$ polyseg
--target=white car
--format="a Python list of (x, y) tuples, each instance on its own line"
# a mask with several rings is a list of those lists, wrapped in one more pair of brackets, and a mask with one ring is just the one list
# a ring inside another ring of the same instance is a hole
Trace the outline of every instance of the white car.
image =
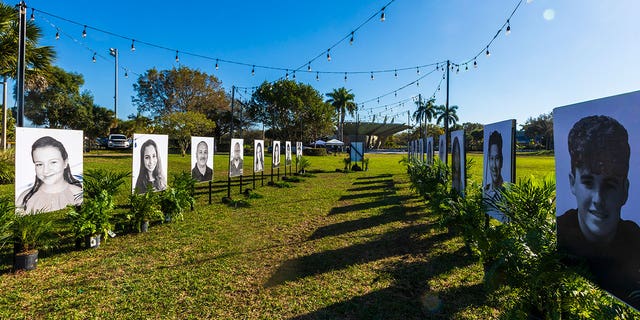
[(130, 143), (126, 136), (122, 134), (110, 134), (108, 138), (107, 147), (110, 148), (115, 148), (126, 149), (130, 147)]

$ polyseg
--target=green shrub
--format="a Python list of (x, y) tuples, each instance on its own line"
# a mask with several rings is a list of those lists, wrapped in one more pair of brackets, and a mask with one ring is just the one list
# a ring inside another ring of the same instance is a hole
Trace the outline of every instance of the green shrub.
[(0, 198), (0, 250), (3, 248), (7, 241), (11, 238), (12, 234), (12, 225), (14, 220), (15, 210), (14, 212), (13, 200), (6, 196)]
[(327, 155), (327, 151), (326, 148), (304, 148), (303, 151), (303, 155), (312, 156), (325, 156)]
[(192, 207), (195, 203), (195, 199), (193, 196), (193, 191), (195, 187), (196, 180), (192, 179), (190, 172), (183, 171), (179, 174), (174, 175), (173, 178), (172, 184), (159, 194), (160, 206), (165, 218), (165, 221), (171, 221), (177, 219), (182, 220), (184, 211), (188, 207)]
[(77, 208), (71, 208), (66, 215), (71, 222), (72, 230), (76, 238), (82, 238), (86, 236), (94, 236), (100, 233), (106, 241), (108, 232), (114, 228), (110, 221), (114, 207), (113, 198), (106, 190), (102, 190), (97, 196), (90, 198), (84, 198), (82, 205)]
[(299, 158), (296, 158), (298, 170), (299, 170), (299, 173), (303, 173), (309, 168), (311, 164), (309, 160), (305, 157), (304, 156)]
[(13, 148), (0, 151), (0, 184), (9, 184), (14, 182), (15, 166), (15, 149)]
[(37, 213), (22, 215), (14, 215), (14, 219), (12, 224), (13, 238), (15, 245), (16, 253), (24, 253), (33, 251), (41, 248), (45, 248), (52, 242), (53, 238), (51, 233), (53, 229), (53, 222), (50, 217), (40, 212), (35, 212)]
[(113, 196), (124, 182), (124, 178), (128, 177), (131, 173), (127, 172), (121, 172), (102, 169), (89, 170), (84, 176), (83, 183), (83, 193), (84, 198), (94, 198), (101, 194), (105, 190), (109, 196), (113, 197)]
[(155, 220), (159, 220), (165, 218), (161, 210), (158, 197), (150, 187), (146, 193), (140, 194), (131, 194), (129, 197), (131, 205), (130, 211), (127, 215), (127, 218), (138, 231), (141, 231), (141, 226), (143, 222), (150, 222)]

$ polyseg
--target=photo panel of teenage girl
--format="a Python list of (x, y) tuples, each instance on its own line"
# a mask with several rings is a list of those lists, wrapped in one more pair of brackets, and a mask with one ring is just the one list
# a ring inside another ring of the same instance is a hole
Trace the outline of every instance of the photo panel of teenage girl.
[(444, 134), (439, 136), (439, 147), (438, 152), (439, 158), (442, 163), (446, 163), (447, 161), (447, 156), (446, 139), (446, 135)]
[(280, 164), (280, 141), (276, 141), (278, 140), (272, 142), (272, 167), (275, 168), (279, 168)]
[(427, 144), (426, 148), (427, 152), (426, 151), (427, 157), (427, 164), (429, 165), (433, 164), (434, 152), (434, 138), (432, 137), (428, 137), (426, 140), (426, 144)]
[(488, 204), (486, 213), (490, 216), (502, 222), (506, 222), (505, 215), (490, 204), (498, 200), (499, 192), (504, 188), (504, 183), (511, 183), (515, 182), (515, 137), (516, 121), (512, 119), (485, 125), (483, 131), (483, 188), (483, 197)]
[(298, 162), (303, 155), (303, 143), (301, 142), (296, 142), (296, 155)]
[(83, 198), (83, 132), (78, 130), (45, 129), (17, 127), (16, 132), (15, 165), (15, 198), (16, 214), (29, 214), (56, 211), (64, 208), (68, 205), (81, 205)]
[(556, 173), (556, 212), (558, 248), (561, 252), (584, 260), (596, 283), (602, 288), (636, 309), (640, 310), (640, 196), (640, 155), (640, 91), (580, 103), (554, 109), (553, 114), (554, 146)]
[(285, 141), (285, 165), (287, 166), (291, 166), (292, 164), (292, 154), (291, 145), (291, 141)]
[(214, 159), (214, 138), (210, 137), (201, 137), (191, 136), (191, 172), (192, 178), (198, 182), (203, 182), (212, 181), (213, 177)]
[(451, 155), (452, 161), (451, 165), (452, 175), (452, 188), (458, 192), (461, 196), (465, 196), (466, 178), (466, 168), (465, 163), (466, 163), (465, 140), (464, 130), (459, 130), (451, 132)]
[(133, 139), (132, 180), (132, 192), (139, 194), (146, 193), (148, 189), (155, 192), (165, 190), (167, 186), (168, 158), (168, 135), (146, 134), (134, 134)]
[(254, 140), (254, 172), (260, 172), (264, 171), (264, 140)]

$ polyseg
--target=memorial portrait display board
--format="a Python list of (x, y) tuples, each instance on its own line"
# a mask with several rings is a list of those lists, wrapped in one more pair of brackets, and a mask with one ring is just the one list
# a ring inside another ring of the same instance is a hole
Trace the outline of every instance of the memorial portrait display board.
[(260, 172), (264, 171), (264, 140), (254, 140), (254, 172)]
[(292, 154), (291, 145), (291, 141), (285, 141), (285, 165), (287, 166), (291, 166), (292, 164)]
[(439, 158), (442, 163), (446, 163), (447, 159), (446, 137), (446, 135), (445, 134), (439, 136), (439, 151), (438, 149)]
[(424, 161), (424, 139), (420, 138), (422, 139), (417, 140), (418, 146), (418, 157), (419, 161)]
[(452, 188), (457, 191), (460, 195), (464, 196), (465, 192), (466, 182), (466, 163), (465, 140), (464, 130), (460, 130), (451, 132), (451, 153), (452, 159), (451, 163), (452, 177)]
[(351, 142), (350, 145), (350, 158), (352, 162), (354, 162), (363, 161), (364, 153), (364, 146), (363, 142)]
[(280, 164), (280, 141), (276, 141), (278, 140), (272, 142), (272, 167), (275, 168), (279, 168)]
[(434, 151), (434, 138), (432, 137), (428, 137), (426, 140), (426, 150), (427, 164), (431, 165), (432, 163), (433, 165)]
[(191, 136), (191, 170), (192, 178), (198, 182), (203, 182), (212, 181), (213, 177), (214, 159), (214, 138), (210, 137), (201, 137)]
[(585, 261), (594, 281), (602, 288), (636, 309), (640, 309), (640, 227), (640, 174), (640, 91), (594, 100), (558, 108), (553, 111), (554, 146), (556, 170), (556, 206), (558, 249), (562, 252)]
[(301, 142), (296, 142), (296, 154), (298, 161), (303, 155), (303, 143)]
[(166, 189), (167, 185), (168, 157), (168, 135), (144, 134), (134, 134), (133, 140), (132, 179), (132, 192), (141, 193), (145, 193), (150, 186), (155, 191), (161, 191)]
[(243, 139), (237, 139), (233, 138), (235, 139), (231, 139), (230, 149), (229, 166), (229, 177), (235, 177), (243, 175)]
[(83, 195), (83, 132), (78, 130), (65, 130), (16, 127), (15, 166), (15, 196), (16, 214), (27, 214), (47, 212), (63, 209), (68, 205), (78, 205), (82, 203)]
[[(510, 183), (515, 182), (515, 139), (516, 121), (512, 119), (490, 124), (484, 126), (483, 157), (483, 198), (490, 199), (497, 197), (499, 190), (503, 188), (505, 182)], [(486, 213), (490, 216), (502, 222), (506, 222), (503, 214), (489, 205)]]

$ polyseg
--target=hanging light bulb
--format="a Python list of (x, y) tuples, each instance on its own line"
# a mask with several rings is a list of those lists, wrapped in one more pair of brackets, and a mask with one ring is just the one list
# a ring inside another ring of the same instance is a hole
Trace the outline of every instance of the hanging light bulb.
[(344, 80), (346, 83), (347, 79), (347, 74), (345, 71), (344, 76)]
[(294, 69), (293, 74), (293, 80), (297, 79), (296, 78), (296, 72)]
[(215, 68), (217, 71), (219, 68), (218, 59), (216, 59)]
[(477, 62), (474, 58), (474, 68), (477, 68), (478, 67)]
[(327, 53), (326, 58), (327, 56), (327, 61), (331, 61), (330, 50), (331, 49), (327, 49)]
[(394, 70), (394, 77), (397, 78), (398, 76), (397, 70), (398, 69)]
[(178, 50), (176, 50), (175, 62), (179, 62), (179, 59)]
[(419, 81), (417, 79), (416, 84), (416, 86), (419, 86)]
[(486, 51), (485, 53), (488, 58), (490, 55), (490, 53), (487, 46)]
[(465, 63), (465, 71), (468, 71), (468, 64)]
[(438, 86), (437, 91), (440, 91), (441, 87), (440, 89), (440, 86)]
[(353, 31), (351, 32), (350, 45), (353, 45), (354, 39), (354, 33)]
[(317, 72), (316, 75), (316, 81), (319, 81), (319, 72)]
[(131, 50), (132, 52), (136, 50), (135, 45), (135, 40), (132, 39), (131, 48)]
[(87, 34), (86, 29), (87, 28), (85, 24), (83, 31), (82, 32), (82, 37), (85, 38), (86, 38)]
[(35, 9), (33, 7), (31, 13), (30, 17), (30, 21), (34, 21), (35, 19), (34, 13)]
[(96, 61), (96, 55), (95, 51), (92, 58), (92, 62), (95, 63)]
[(439, 64), (436, 64), (436, 71), (439, 71)]
[(287, 69), (285, 76), (285, 79), (288, 80), (289, 76), (288, 71)]
[(506, 35), (509, 35), (511, 32), (510, 22), (508, 19), (507, 22)]
[(125, 78), (128, 78), (128, 71), (129, 70), (125, 69), (125, 75), (124, 73)]
[(394, 97), (397, 97), (397, 91), (394, 91)]
[(255, 65), (252, 66), (251, 75), (254, 76), (255, 76)]
[(371, 80), (374, 80), (374, 76), (372, 71), (371, 73), (371, 78), (370, 76)]
[(384, 11), (386, 7), (384, 7), (383, 6), (382, 11), (380, 18), (380, 21), (383, 22), (385, 21), (385, 13)]
[(420, 75), (420, 71), (419, 67), (416, 67), (417, 73), (417, 75)]
[(459, 66), (457, 66), (456, 71), (456, 73), (459, 73)]
[(379, 105), (380, 101), (379, 96), (377, 99), (377, 102)]
[(307, 71), (310, 72), (311, 70), (311, 66), (309, 61)]
[(60, 38), (59, 30), (56, 31), (55, 39), (57, 40), (61, 39)]

